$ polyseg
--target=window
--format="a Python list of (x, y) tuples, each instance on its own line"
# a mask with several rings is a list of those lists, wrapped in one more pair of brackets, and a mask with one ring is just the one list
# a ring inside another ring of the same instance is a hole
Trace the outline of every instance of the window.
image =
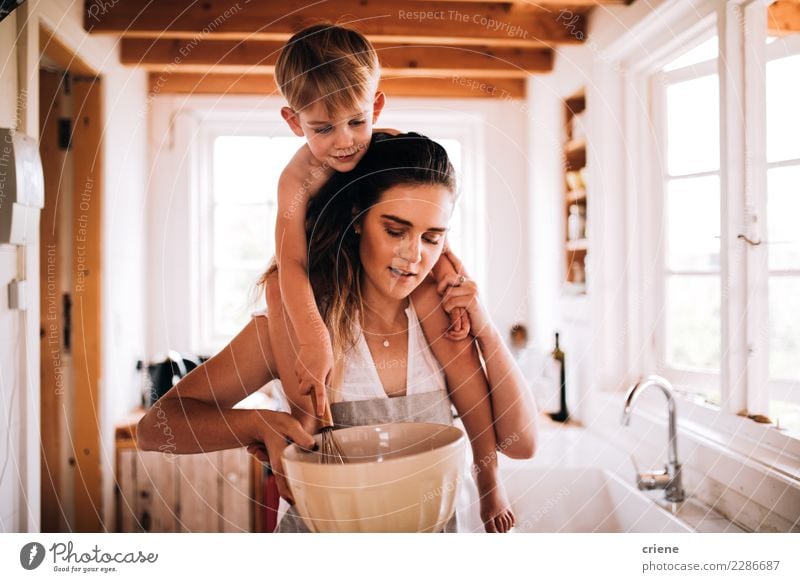
[[(745, 19), (733, 25), (747, 29), (742, 61), (726, 63), (728, 75), (740, 65), (747, 95), (720, 92), (717, 36), (698, 37), (693, 47), (683, 49), (651, 76), (652, 114), (660, 166), (656, 170), (657, 203), (662, 228), (652, 235), (655, 258), (662, 274), (657, 292), (655, 345), (659, 371), (685, 390), (735, 414), (743, 410), (753, 417), (765, 417), (794, 436), (800, 435), (800, 229), (796, 224), (800, 213), (800, 69), (800, 35), (774, 30), (780, 23), (770, 22), (763, 4), (745, 8)], [(742, 119), (741, 127), (719, 128), (723, 102)], [(745, 162), (726, 164), (723, 154), (741, 145)], [(738, 294), (739, 302), (723, 297), (724, 264), (728, 264), (729, 292)], [(742, 346), (741, 353), (723, 355), (722, 346)], [(724, 233), (742, 247), (721, 244)], [(728, 386), (720, 386), (724, 368), (729, 372)], [(729, 192), (722, 191), (723, 177), (728, 176)]]
[(695, 377), (694, 387), (708, 400), (719, 402), (719, 382), (721, 334), (720, 301), (720, 184), (719, 78), (717, 71), (717, 37), (712, 37), (668, 63), (653, 81), (654, 100), (663, 130), (660, 142), (662, 158), (660, 174), (663, 197), (663, 302), (659, 326), (662, 331), (661, 367)]
[(198, 236), (200, 250), (198, 264), (199, 285), (198, 294), (201, 316), (198, 342), (201, 351), (213, 353), (226, 344), (246, 323), (252, 311), (263, 308), (262, 297), (256, 294), (255, 283), (267, 267), (274, 253), (274, 237), (277, 203), (277, 184), (280, 173), (296, 150), (304, 143), (301, 138), (285, 136), (270, 136), (266, 130), (263, 134), (237, 135), (223, 127), (211, 127), (203, 140), (204, 158), (208, 163), (201, 164), (201, 193)]

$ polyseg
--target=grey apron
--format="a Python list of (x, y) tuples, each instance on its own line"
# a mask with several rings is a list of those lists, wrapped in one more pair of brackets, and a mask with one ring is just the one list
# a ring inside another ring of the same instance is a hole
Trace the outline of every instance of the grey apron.
[[(400, 422), (419, 422), (452, 425), (453, 419), (449, 397), (445, 391), (434, 391), (403, 396), (355, 401), (348, 401), (331, 404), (331, 411), (336, 428)], [(276, 533), (310, 533), (293, 505), (288, 510), (277, 526)], [(455, 512), (444, 528), (444, 532), (454, 533), (458, 530)]]

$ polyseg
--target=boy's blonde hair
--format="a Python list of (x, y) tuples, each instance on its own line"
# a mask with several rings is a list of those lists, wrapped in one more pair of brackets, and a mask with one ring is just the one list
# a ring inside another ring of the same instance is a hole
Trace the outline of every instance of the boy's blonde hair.
[(364, 99), (370, 99), (376, 90), (380, 76), (380, 68), (377, 53), (368, 39), (358, 31), (329, 23), (323, 23), (308, 27), (295, 34), (281, 51), (276, 64), (275, 77), (281, 92), (291, 108), (297, 113), (319, 101), (324, 103), (327, 113), (332, 116), (340, 112), (355, 110)]

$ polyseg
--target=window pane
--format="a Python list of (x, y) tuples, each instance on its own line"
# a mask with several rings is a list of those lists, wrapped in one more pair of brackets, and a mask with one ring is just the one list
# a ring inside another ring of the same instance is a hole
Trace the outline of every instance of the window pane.
[(238, 205), (216, 204), (214, 208), (214, 261), (216, 266), (220, 267), (241, 265), (245, 263), (260, 265), (266, 267), (268, 262), (274, 251), (275, 214), (271, 205)]
[(250, 313), (256, 307), (250, 304), (254, 298), (255, 283), (267, 266), (274, 251), (274, 234), (277, 199), (277, 184), (280, 173), (302, 143), (304, 139), (293, 137), (245, 136), (218, 136), (213, 143), (212, 233), (213, 247), (213, 263), (208, 265), (213, 282), (212, 304), (205, 307), (210, 313), (211, 322), (208, 340), (214, 342), (229, 338), (239, 331), (246, 323)]
[(215, 139), (213, 154), (213, 197), (216, 202), (246, 203), (263, 202), (277, 199), (276, 186), (281, 172), (298, 148), (304, 143), (301, 137), (226, 136), (220, 136)]
[(672, 270), (693, 270), (718, 272), (720, 257), (720, 200), (718, 175), (696, 178), (669, 180), (666, 203), (668, 240), (667, 245), (667, 267)]
[(800, 165), (775, 168), (768, 170), (768, 193), (767, 202), (769, 267), (773, 270), (800, 270), (800, 227), (798, 223), (800, 219)]
[(675, 70), (710, 60), (718, 58), (718, 48), (719, 40), (717, 36), (714, 36), (667, 64), (663, 70), (668, 71)]
[(800, 159), (800, 111), (798, 107), (800, 100), (800, 54), (770, 61), (767, 64), (766, 95), (767, 99), (767, 158), (769, 162), (780, 161), (790, 159)]
[(771, 277), (769, 283), (769, 330), (770, 352), (769, 363), (770, 377), (774, 379), (791, 380), (795, 381), (800, 380), (800, 277)]
[(668, 172), (673, 176), (719, 169), (719, 97), (718, 76), (715, 74), (669, 85), (666, 92), (667, 106), (667, 122)]
[(718, 371), (720, 366), (720, 278), (716, 276), (684, 276), (676, 275), (667, 277), (666, 311), (665, 315), (666, 329), (666, 351), (667, 365), (678, 368), (688, 368)]
[(214, 275), (214, 290), (213, 335), (231, 337), (241, 330), (247, 322), (251, 312), (264, 306), (254, 306), (256, 284), (261, 272), (257, 270), (217, 269)]

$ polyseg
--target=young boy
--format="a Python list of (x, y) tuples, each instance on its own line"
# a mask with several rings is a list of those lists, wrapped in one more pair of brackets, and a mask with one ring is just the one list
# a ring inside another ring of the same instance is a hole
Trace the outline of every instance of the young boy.
[[(288, 104), (280, 113), (295, 134), (307, 139), (284, 170), (278, 183), (278, 213), (276, 229), (276, 261), (279, 269), (266, 277), (270, 333), (283, 386), (294, 415), (310, 432), (314, 432), (318, 416), (322, 415), (334, 365), (334, 356), (329, 333), (319, 313), (307, 273), (306, 209), (308, 202), (333, 173), (351, 171), (363, 156), (371, 140), (373, 127), (384, 106), (385, 95), (377, 90), (380, 74), (377, 54), (368, 40), (357, 31), (334, 25), (322, 24), (307, 28), (292, 37), (282, 51), (276, 64), (275, 78)], [(513, 526), (514, 518), (499, 480), (490, 396), (476, 348), (468, 337), (469, 323), (465, 313), (451, 314), (450, 322), (441, 307), (441, 299), (431, 286), (421, 286), (427, 290), (412, 294), (424, 332), (439, 362), (457, 361), (458, 365), (448, 367), (462, 371), (446, 378), (451, 398), (463, 421), (471, 441), (476, 467), (475, 473), (481, 500), (481, 516), (488, 531), (506, 531)], [(433, 273), (438, 281), (456, 271), (444, 252)], [(316, 397), (316, 410), (312, 409), (310, 393)], [(444, 334), (451, 341), (440, 341)]]

